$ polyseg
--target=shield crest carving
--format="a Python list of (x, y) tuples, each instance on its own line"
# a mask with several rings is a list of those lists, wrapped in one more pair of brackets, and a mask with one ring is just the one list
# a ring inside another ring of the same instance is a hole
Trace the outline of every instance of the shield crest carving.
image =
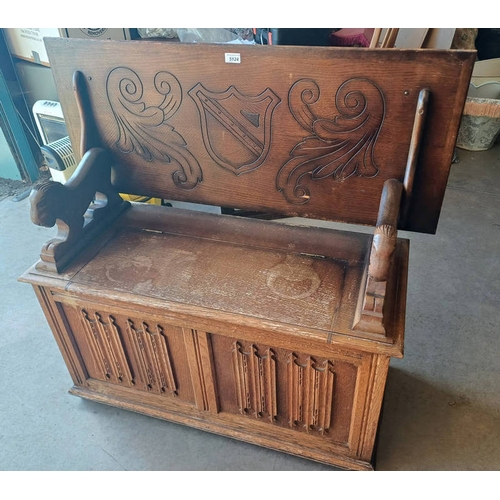
[(199, 83), (188, 92), (196, 104), (199, 112), (203, 139), (207, 152), (216, 163), (237, 175), (255, 170), (261, 166), (268, 155), (271, 143), (272, 127), (272, 116), (275, 108), (282, 101), (269, 87), (257, 96), (243, 95), (233, 85), (223, 92), (210, 92)]

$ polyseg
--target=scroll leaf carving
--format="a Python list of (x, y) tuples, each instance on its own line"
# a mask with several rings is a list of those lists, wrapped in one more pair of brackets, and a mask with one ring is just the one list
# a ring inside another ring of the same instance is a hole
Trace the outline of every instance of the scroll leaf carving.
[[(145, 160), (150, 161), (157, 159), (168, 164), (173, 163), (181, 167), (172, 174), (173, 181), (179, 187), (185, 189), (193, 189), (202, 179), (202, 173), (199, 163), (187, 148), (187, 144), (181, 135), (167, 122), (176, 113), (182, 102), (182, 90), (179, 82), (174, 75), (165, 71), (158, 72), (154, 78), (154, 87), (161, 100), (159, 103), (147, 102), (143, 83), (138, 74), (129, 68), (119, 67), (112, 70), (108, 76), (106, 86), (107, 95), (118, 127), (118, 138), (116, 142), (118, 149), (124, 153), (135, 153)], [(146, 93), (149, 100), (154, 99), (150, 94)]]
[(236, 390), (238, 405), (242, 414), (248, 414), (252, 412), (256, 418), (261, 418), (265, 416), (272, 422), (277, 419), (276, 374), (276, 362), (274, 352), (269, 348), (265, 350), (264, 355), (259, 355), (258, 348), (254, 345), (250, 345), (250, 352), (245, 352), (242, 346), (239, 342), (235, 342), (232, 349), (233, 359), (233, 364), (236, 386)]
[(307, 357), (305, 364), (300, 364), (297, 356), (291, 352), (288, 361), (288, 369), (287, 392), (289, 424), (292, 427), (302, 427), (308, 432), (315, 431), (322, 435), (328, 431), (331, 425), (331, 412), (333, 399), (334, 379), (333, 364), (327, 360), (318, 365), (311, 357)]
[(385, 104), (383, 94), (376, 84), (364, 78), (353, 78), (343, 83), (338, 90), (335, 98), (336, 112), (332, 118), (318, 117), (314, 111), (314, 104), (320, 100), (320, 89), (316, 82), (310, 79), (299, 80), (291, 88), (289, 94), (289, 106), (291, 113), (304, 130), (311, 134), (293, 148), (290, 154), (292, 158), (281, 167), (276, 180), (277, 188), (290, 203), (303, 204), (309, 201), (310, 195), (307, 180), (319, 180), (331, 177), (335, 180), (341, 182), (354, 175), (362, 177), (375, 177), (379, 171), (374, 158), (374, 148), (385, 116)]

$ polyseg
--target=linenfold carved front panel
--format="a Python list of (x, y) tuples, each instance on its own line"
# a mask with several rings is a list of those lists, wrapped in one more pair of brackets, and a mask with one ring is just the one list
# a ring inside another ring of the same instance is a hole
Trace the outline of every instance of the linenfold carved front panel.
[(167, 398), (180, 403), (188, 403), (202, 412), (232, 414), (240, 418), (316, 436), (341, 446), (350, 446), (358, 378), (363, 359), (359, 353), (340, 350), (337, 355), (329, 358), (311, 356), (300, 352), (237, 339), (187, 328), (176, 327), (147, 318), (127, 317), (90, 304), (84, 306), (61, 303), (61, 312), (65, 317), (82, 359), (89, 378), (155, 395), (160, 399)]
[(316, 363), (312, 357), (307, 357), (304, 364), (300, 363), (298, 357), (292, 352), (288, 360), (288, 370), (287, 385), (289, 423), (291, 427), (302, 427), (308, 432), (317, 432), (322, 435), (328, 432), (331, 424), (332, 414), (332, 403), (334, 387), (334, 369), (331, 361), (326, 360), (321, 364)]
[(97, 379), (108, 380), (117, 383), (123, 383), (128, 386), (134, 386), (135, 382), (134, 377), (131, 372), (129, 363), (126, 357), (120, 337), (120, 333), (116, 324), (115, 318), (108, 314), (107, 321), (105, 321), (100, 313), (96, 312), (90, 313), (85, 308), (80, 308), (79, 310), (82, 323), (88, 345), (92, 353), (92, 359)]
[(250, 347), (250, 352), (245, 352), (239, 342), (235, 342), (233, 346), (233, 365), (238, 403), (239, 409), (241, 414), (251, 414), (258, 418), (266, 417), (272, 422), (277, 419), (276, 378), (276, 364), (275, 355), (272, 349), (269, 348), (260, 356), (256, 346), (252, 344)]
[(90, 378), (107, 382), (161, 396), (190, 401), (194, 403), (194, 395), (187, 367), (187, 358), (182, 329), (145, 318), (126, 317), (105, 310), (97, 309), (93, 306), (72, 306), (64, 304), (63, 309)]
[(168, 391), (174, 395), (177, 395), (177, 389), (173, 373), (168, 347), (168, 341), (161, 326), (157, 325), (151, 328), (143, 320), (137, 327), (132, 320), (127, 319), (127, 332), (130, 338), (130, 343), (133, 347), (134, 353), (138, 362), (137, 365), (141, 380), (146, 381), (146, 388), (151, 391), (162, 393)]
[[(345, 352), (329, 359), (309, 356), (299, 352), (269, 346), (259, 343), (246, 342), (212, 334), (212, 340), (215, 371), (219, 390), (220, 408), (222, 412), (230, 413), (285, 429), (316, 436), (340, 445), (348, 445), (351, 431), (358, 369), (362, 361), (359, 356)], [(337, 379), (343, 383), (336, 384)]]

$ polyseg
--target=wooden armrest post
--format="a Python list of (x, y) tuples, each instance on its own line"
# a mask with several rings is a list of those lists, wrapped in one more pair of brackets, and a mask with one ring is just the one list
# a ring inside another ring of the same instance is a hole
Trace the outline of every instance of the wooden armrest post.
[(411, 200), (419, 150), (422, 140), (427, 108), (430, 94), (428, 89), (422, 89), (418, 96), (413, 127), (403, 185), (398, 179), (390, 179), (385, 182), (381, 198), (377, 222), (364, 278), (365, 282), (361, 288), (353, 329), (383, 335), (387, 334), (384, 322), (384, 309), (393, 256), (396, 247), (398, 222), (403, 225), (408, 215)]
[(397, 241), (397, 225), (403, 188), (403, 184), (396, 179), (390, 179), (385, 182), (381, 198), (377, 223), (365, 272), (365, 282), (361, 287), (357, 313), (355, 319), (354, 329), (382, 335), (387, 335), (384, 323), (384, 308), (390, 272)]
[(57, 224), (59, 234), (44, 245), (36, 268), (59, 273), (88, 243), (130, 205), (122, 199), (111, 183), (111, 160), (109, 154), (98, 146), (97, 129), (91, 107), (84, 74), (76, 70), (73, 76), (73, 89), (80, 116), (81, 128), (80, 154), (83, 156), (74, 174), (64, 185), (58, 182), (48, 181), (34, 188), (30, 196), (32, 223), (50, 228)]
[(85, 154), (76, 171), (66, 184), (52, 181), (47, 181), (35, 187), (30, 194), (31, 219), (34, 224), (46, 227), (52, 227), (57, 223), (58, 235), (46, 243), (42, 249), (37, 269), (59, 272), (101, 231), (124, 210), (130, 205), (121, 198), (111, 184), (111, 169), (109, 155), (101, 148), (93, 148)]
[(380, 205), (379, 212), (370, 255), (370, 261), (368, 271), (368, 275), (374, 280), (378, 282), (387, 281), (389, 274), (390, 266), (397, 239), (397, 225), (403, 186), (401, 182), (395, 179), (390, 179), (385, 182)]

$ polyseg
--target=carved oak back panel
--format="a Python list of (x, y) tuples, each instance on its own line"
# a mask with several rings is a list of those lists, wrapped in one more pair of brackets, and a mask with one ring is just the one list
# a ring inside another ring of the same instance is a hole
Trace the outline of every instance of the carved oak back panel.
[[(356, 223), (375, 225), (384, 180), (395, 178), (403, 181), (419, 92), (429, 88), (430, 98), (411, 204), (404, 229), (434, 233), (437, 224), (475, 52), (372, 50), (363, 49), (208, 45), (189, 45), (150, 41), (115, 42), (68, 39), (46, 39), (46, 43), (72, 143), (77, 150), (81, 131), (78, 108), (71, 84), (76, 70), (86, 121), (88, 147), (101, 146), (113, 153), (113, 183), (120, 192), (179, 200)], [(240, 62), (231, 62), (231, 52), (238, 52)]]

